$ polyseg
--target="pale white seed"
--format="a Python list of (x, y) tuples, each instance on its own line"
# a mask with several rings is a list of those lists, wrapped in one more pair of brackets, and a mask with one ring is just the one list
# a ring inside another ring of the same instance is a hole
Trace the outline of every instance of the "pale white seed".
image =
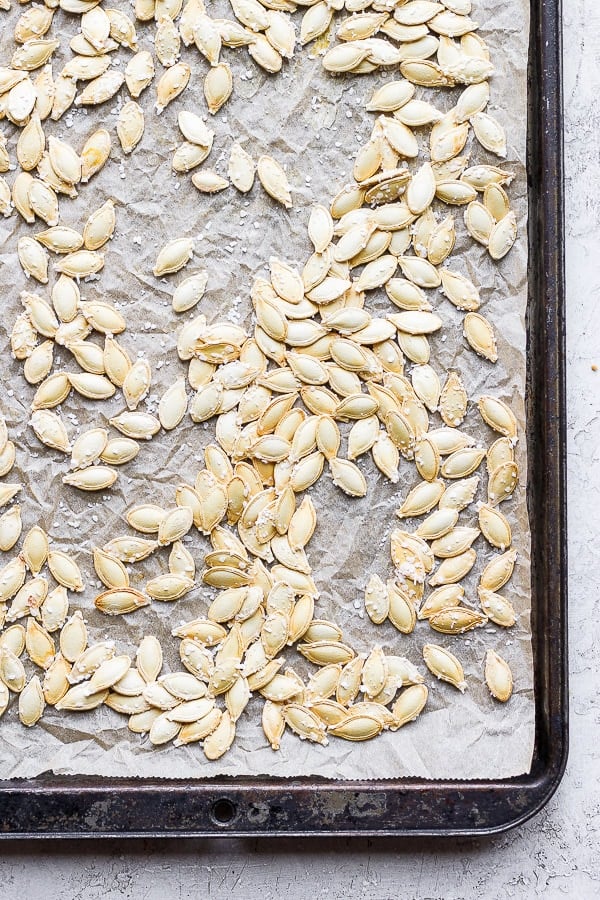
[(158, 677), (162, 667), (163, 659), (162, 648), (157, 638), (151, 635), (147, 635), (142, 640), (138, 648), (136, 655), (136, 664), (138, 669), (144, 680), (148, 683), (154, 682)]
[(112, 486), (118, 478), (117, 473), (112, 469), (108, 467), (99, 465), (95, 465), (80, 469), (75, 472), (63, 476), (62, 482), (69, 485), (85, 491), (96, 491), (106, 489)]
[(60, 634), (60, 650), (64, 658), (69, 662), (74, 663), (83, 652), (87, 645), (87, 629), (81, 612), (78, 609), (66, 622), (62, 628)]
[(430, 618), (445, 609), (459, 606), (464, 596), (464, 590), (461, 585), (451, 584), (438, 588), (431, 593), (420, 607), (417, 618), (421, 620)]
[(204, 272), (200, 272), (185, 279), (178, 285), (174, 292), (172, 302), (173, 310), (178, 313), (187, 311), (192, 308), (202, 299), (208, 280), (208, 273)]
[(267, 155), (264, 155), (259, 158), (257, 165), (257, 171), (260, 182), (267, 193), (275, 200), (280, 203), (286, 208), (291, 208), (292, 202), (288, 180), (284, 170), (280, 164), (273, 158)]
[(193, 588), (194, 582), (186, 576), (174, 573), (165, 573), (147, 582), (146, 587), (146, 591), (151, 598), (167, 602), (177, 600)]
[(479, 142), (484, 148), (501, 157), (506, 157), (507, 153), (506, 137), (503, 128), (497, 120), (489, 114), (481, 112), (477, 112), (470, 120), (476, 137)]
[(49, 258), (47, 252), (37, 241), (25, 235), (18, 239), (17, 250), (19, 261), (27, 277), (32, 277), (43, 284), (48, 284), (48, 270)]
[(482, 573), (480, 580), (481, 587), (491, 592), (497, 591), (506, 584), (512, 575), (517, 556), (516, 550), (510, 550), (500, 555), (495, 556), (485, 568)]
[(134, 411), (132, 412), (124, 412), (117, 416), (110, 419), (110, 424), (127, 437), (133, 438), (138, 440), (142, 439), (149, 440), (160, 430), (160, 423), (158, 419), (152, 415), (148, 413)]
[(455, 509), (460, 511), (468, 506), (474, 499), (479, 483), (479, 476), (474, 476), (471, 478), (457, 481), (453, 484), (450, 484), (443, 493), (439, 502), (440, 509), (445, 508)]
[(36, 97), (35, 87), (28, 77), (14, 86), (8, 93), (5, 110), (7, 116), (12, 122), (18, 126), (24, 125), (35, 107)]
[(181, 422), (186, 412), (188, 400), (185, 385), (185, 379), (181, 378), (168, 388), (162, 396), (159, 403), (158, 415), (161, 426), (166, 430), (172, 430)]
[(26, 379), (30, 384), (37, 384), (45, 379), (48, 375), (52, 368), (53, 362), (53, 351), (54, 345), (52, 341), (46, 341), (37, 346), (25, 362), (23, 371)]
[(458, 556), (465, 552), (477, 538), (480, 533), (480, 529), (458, 525), (442, 537), (438, 538), (432, 542), (431, 549), (435, 556), (439, 558), (445, 558)]
[(128, 438), (117, 438), (108, 441), (99, 459), (111, 465), (121, 465), (129, 462), (136, 457), (139, 452), (140, 448), (136, 441)]
[(77, 657), (74, 662), (72, 669), (68, 674), (68, 681), (73, 684), (83, 681), (99, 668), (102, 663), (114, 657), (115, 653), (114, 641), (106, 641), (96, 643), (88, 647), (84, 644)]
[(62, 421), (57, 414), (45, 409), (35, 410), (32, 416), (29, 423), (37, 437), (42, 443), (51, 448), (66, 453), (70, 452), (71, 447), (65, 427)]
[(148, 393), (150, 386), (152, 374), (150, 365), (146, 359), (138, 359), (129, 370), (124, 380), (122, 387), (123, 392), (127, 405), (130, 410), (135, 410), (137, 406)]
[(156, 277), (171, 273), (177, 272), (187, 264), (192, 257), (194, 248), (194, 244), (192, 240), (187, 238), (179, 238), (169, 242), (162, 248), (157, 257), (153, 272)]
[(158, 544), (165, 545), (182, 538), (189, 530), (193, 523), (193, 511), (188, 507), (184, 506), (174, 508), (161, 519), (158, 529)]
[(54, 266), (55, 271), (77, 279), (83, 279), (95, 274), (103, 268), (104, 264), (104, 255), (96, 251), (92, 251), (87, 249), (82, 249), (69, 254), (60, 259)]
[(192, 175), (192, 184), (202, 193), (208, 193), (210, 194), (219, 192), (225, 189), (229, 186), (229, 182), (213, 170), (207, 169), (203, 169)]
[(43, 246), (52, 251), (58, 253), (69, 253), (80, 249), (83, 243), (83, 238), (81, 234), (73, 229), (63, 226), (54, 226), (36, 234), (36, 238)]
[(50, 116), (53, 121), (57, 121), (61, 119), (65, 112), (70, 109), (76, 98), (77, 94), (77, 80), (73, 77), (66, 74), (60, 73), (53, 83), (52, 98), (52, 103)]
[(29, 531), (25, 537), (22, 548), (22, 557), (27, 566), (34, 576), (37, 576), (46, 562), (49, 548), (48, 537), (42, 528), (38, 526), (33, 526)]
[(97, 105), (105, 102), (117, 94), (124, 82), (125, 78), (123, 73), (114, 69), (110, 69), (103, 74), (89, 82), (83, 90), (79, 93), (75, 99), (76, 106), (87, 105)]
[(167, 67), (175, 65), (180, 55), (180, 36), (177, 27), (169, 16), (163, 15), (159, 15), (157, 21), (157, 26), (154, 39), (155, 51), (157, 57), (163, 66)]
[(98, 692), (112, 687), (124, 677), (129, 670), (131, 665), (131, 658), (124, 654), (119, 656), (114, 656), (101, 663), (94, 671), (88, 683), (89, 690), (93, 692)]
[(208, 128), (202, 118), (194, 113), (184, 110), (178, 114), (178, 126), (186, 140), (201, 147), (210, 149), (212, 147), (214, 132)]
[(204, 147), (186, 141), (179, 146), (173, 155), (172, 162), (172, 168), (176, 173), (184, 174), (190, 171), (202, 163), (206, 159), (210, 152), (209, 148)]
[(517, 223), (515, 214), (511, 211), (501, 218), (493, 228), (489, 236), (488, 249), (491, 257), (495, 260), (501, 260), (509, 251), (515, 242), (517, 234)]
[(452, 584), (458, 582), (469, 573), (476, 561), (476, 553), (472, 548), (452, 558), (444, 559), (434, 574), (429, 580), (429, 584), (433, 587), (446, 584)]
[(478, 309), (480, 305), (480, 301), (479, 292), (471, 280), (462, 274), (445, 269), (441, 269), (440, 273), (442, 284), (441, 292), (459, 309), (473, 311)]
[[(137, 48), (137, 39), (135, 27), (130, 18), (124, 13), (116, 9), (107, 9), (105, 11), (110, 23), (109, 33), (111, 38), (119, 44), (133, 50)], [(108, 42), (103, 45), (106, 47)]]
[(71, 385), (80, 395), (89, 399), (106, 399), (112, 397), (115, 392), (115, 387), (109, 379), (104, 376), (88, 372), (81, 373), (68, 373), (68, 378)]
[(128, 62), (125, 71), (125, 81), (131, 96), (136, 100), (141, 94), (149, 85), (153, 79), (155, 70), (152, 56), (149, 51), (143, 50), (136, 53)]
[(233, 79), (231, 69), (227, 63), (221, 63), (212, 67), (204, 78), (204, 94), (210, 114), (216, 114), (219, 110), (227, 101), (231, 95), (233, 88)]
[(309, 6), (303, 16), (301, 24), (300, 39), (302, 45), (307, 44), (326, 32), (329, 27), (335, 10), (322, 0), (310, 6)]
[(516, 437), (517, 429), (517, 423), (513, 412), (503, 401), (488, 395), (482, 395), (478, 401), (478, 405), (481, 416), (488, 425), (496, 431), (504, 436), (512, 438)]
[[(84, 301), (80, 303), (80, 310), (88, 323), (93, 329), (109, 336), (105, 342), (105, 358), (107, 348), (114, 349), (115, 342), (111, 341), (110, 336), (117, 334), (125, 330), (126, 324), (123, 315), (114, 307), (109, 304), (98, 301)], [(125, 352), (121, 348), (121, 353)]]
[(0, 518), (0, 550), (6, 552), (11, 549), (19, 539), (22, 529), (22, 524), (20, 512), (20, 508), (17, 504), (12, 509), (5, 513)]
[(19, 137), (16, 150), (17, 159), (22, 169), (26, 171), (30, 171), (34, 169), (40, 161), (45, 148), (45, 136), (41, 124), (39, 115), (34, 114), (31, 117), (29, 122), (22, 131)]
[(506, 598), (495, 592), (487, 590), (480, 586), (478, 589), (478, 595), (482, 609), (489, 619), (496, 624), (502, 627), (508, 628), (514, 625), (517, 617), (513, 606)]
[(333, 235), (333, 221), (330, 213), (328, 209), (320, 204), (312, 208), (310, 215), (308, 226), (308, 233), (317, 253), (323, 253), (331, 242)]
[(254, 183), (255, 173), (255, 165), (254, 161), (248, 152), (242, 148), (239, 143), (235, 142), (231, 148), (228, 166), (228, 175), (231, 182), (240, 192), (245, 193), (251, 190)]

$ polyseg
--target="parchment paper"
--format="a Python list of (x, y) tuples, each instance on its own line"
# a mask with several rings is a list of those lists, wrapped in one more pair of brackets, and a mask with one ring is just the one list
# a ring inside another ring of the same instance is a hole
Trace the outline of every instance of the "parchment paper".
[[(278, 76), (265, 76), (243, 50), (223, 52), (234, 71), (235, 95), (210, 123), (217, 135), (207, 165), (225, 174), (231, 140), (238, 139), (254, 157), (268, 151), (285, 165), (294, 197), (290, 212), (271, 201), (257, 183), (247, 197), (231, 189), (212, 197), (199, 195), (187, 176), (173, 176), (170, 157), (180, 141), (176, 115), (183, 108), (206, 114), (202, 88), (206, 64), (193, 47), (181, 54), (193, 69), (189, 87), (159, 118), (153, 113), (154, 84), (141, 97), (147, 123), (144, 137), (130, 159), (123, 155), (115, 135), (116, 113), (127, 94), (100, 107), (71, 111), (59, 122), (44, 126), (81, 149), (87, 136), (102, 124), (113, 134), (112, 160), (72, 201), (61, 197), (61, 221), (80, 230), (89, 214), (110, 196), (117, 202), (117, 230), (106, 250), (106, 266), (100, 278), (81, 285), (83, 298), (113, 301), (126, 315), (128, 329), (120, 339), (132, 356), (147, 355), (155, 374), (150, 397), (140, 408), (155, 411), (160, 393), (188, 368), (176, 357), (176, 336), (184, 321), (203, 310), (211, 322), (224, 318), (251, 326), (250, 284), (274, 254), (302, 266), (311, 251), (305, 229), (311, 204), (328, 201), (350, 177), (354, 154), (369, 135), (375, 118), (363, 108), (374, 87), (395, 77), (394, 71), (333, 79), (305, 47)], [(365, 456), (358, 462), (370, 484), (367, 498), (350, 501), (324, 476), (310, 492), (318, 512), (318, 527), (307, 549), (320, 595), (314, 616), (336, 620), (358, 653), (380, 642), (387, 652), (408, 656), (424, 673), (430, 692), (426, 710), (414, 724), (361, 745), (335, 740), (323, 748), (286, 733), (277, 754), (267, 745), (260, 724), (261, 700), (253, 699), (240, 719), (233, 749), (217, 763), (207, 763), (199, 746), (153, 748), (148, 739), (129, 733), (126, 718), (104, 707), (90, 714), (67, 714), (48, 707), (35, 729), (24, 729), (16, 715), (16, 697), (0, 724), (0, 777), (18, 778), (44, 773), (201, 778), (217, 775), (317, 775), (335, 779), (508, 777), (529, 770), (534, 738), (534, 706), (530, 625), (529, 536), (524, 483), (502, 508), (511, 523), (519, 558), (512, 580), (503, 590), (518, 610), (518, 623), (509, 631), (491, 625), (461, 637), (440, 636), (420, 621), (413, 635), (401, 636), (390, 623), (374, 627), (364, 613), (364, 588), (371, 572), (392, 577), (388, 535), (399, 523), (393, 514), (417, 479), (413, 464), (402, 461), (399, 485), (390, 485)], [(18, 450), (15, 470), (4, 480), (24, 483), (20, 501), (25, 530), (38, 521), (50, 534), (54, 547), (76, 553), (86, 579), (86, 593), (71, 596), (71, 610), (83, 609), (91, 640), (114, 639), (120, 651), (132, 653), (143, 634), (157, 634), (165, 651), (165, 671), (181, 668), (172, 626), (204, 614), (214, 592), (201, 585), (175, 604), (154, 603), (130, 616), (109, 620), (94, 609), (93, 600), (99, 588), (91, 563), (91, 548), (130, 530), (123, 517), (128, 506), (145, 501), (171, 506), (178, 481), (192, 482), (203, 463), (202, 450), (214, 437), (214, 422), (195, 426), (187, 417), (179, 428), (144, 445), (136, 461), (120, 469), (115, 487), (101, 495), (87, 495), (62, 485), (69, 458), (41, 447), (27, 424), (34, 389), (25, 382), (21, 364), (11, 359), (8, 336), (20, 308), (19, 293), (26, 288), (49, 298), (54, 275), (46, 288), (25, 279), (15, 254), (18, 237), (33, 231), (16, 215), (0, 221), (2, 408)], [(448, 266), (469, 275), (481, 288), (482, 311), (496, 327), (499, 359), (495, 367), (477, 357), (462, 338), (462, 314), (437, 292), (428, 292), (446, 327), (431, 339), (432, 363), (441, 376), (449, 366), (459, 369), (471, 399), (487, 391), (509, 401), (521, 428), (517, 455), (521, 473), (527, 472), (524, 427), (526, 264), (526, 80), (529, 11), (526, 0), (479, 0), (473, 11), (496, 67), (489, 110), (506, 126), (509, 150), (505, 166), (517, 176), (508, 191), (519, 220), (519, 242), (500, 264), (492, 264), (485, 250), (466, 237), (460, 208), (454, 209), (459, 239)], [(126, 407), (119, 392), (112, 400), (93, 404), (73, 394), (61, 408), (72, 439), (86, 427), (102, 424)], [(451, 648), (464, 664), (468, 688), (464, 695), (428, 674), (420, 650), (429, 640)], [(151, 273), (156, 254), (165, 241), (182, 234), (196, 237), (195, 260), (180, 274), (157, 281)], [(506, 657), (514, 673), (515, 693), (506, 706), (493, 701), (483, 682), (483, 658), (490, 646)], [(178, 318), (170, 307), (175, 284), (201, 268), (209, 271), (208, 291), (199, 308)], [(131, 568), (132, 585), (141, 587), (150, 576), (167, 570), (167, 550)], [(0, 17), (0, 58), (5, 61), (13, 51), (11, 32), (21, 7)], [(476, 601), (476, 578), (493, 553), (482, 538), (477, 539), (478, 563), (466, 581), (467, 598)], [(463, 427), (490, 444), (494, 437), (472, 408)], [(197, 532), (185, 540), (200, 570), (209, 542)], [(448, 110), (458, 93), (417, 89), (417, 94)], [(368, 293), (366, 307), (384, 314), (394, 311), (382, 290)], [(52, 31), (72, 35), (79, 20), (58, 11)], [(138, 23), (139, 48), (150, 48), (152, 28)], [(18, 132), (6, 120), (2, 125), (13, 157)], [(303, 673), (313, 669), (291, 648), (286, 658)], [(470, 162), (498, 162), (475, 143)], [(78, 370), (67, 351), (56, 355), (60, 368)], [(476, 503), (461, 515), (461, 524), (476, 524)], [(225, 2), (213, 4), (221, 15), (230, 15)], [(131, 54), (118, 52), (122, 68)], [(418, 139), (423, 146), (429, 129), (422, 129)]]

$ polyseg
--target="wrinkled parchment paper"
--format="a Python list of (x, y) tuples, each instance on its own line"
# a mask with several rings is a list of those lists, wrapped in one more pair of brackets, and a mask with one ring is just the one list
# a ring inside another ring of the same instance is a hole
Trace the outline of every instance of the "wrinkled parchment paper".
[[(123, 99), (71, 112), (45, 129), (81, 148), (88, 135), (101, 124), (113, 134), (112, 161), (72, 200), (61, 198), (61, 221), (81, 230), (89, 214), (111, 196), (117, 203), (117, 228), (100, 278), (81, 285), (83, 298), (113, 301), (126, 316), (128, 328), (120, 338), (132, 357), (146, 355), (153, 367), (153, 388), (142, 408), (155, 412), (159, 396), (188, 367), (176, 357), (176, 336), (184, 321), (203, 310), (211, 322), (224, 318), (251, 327), (250, 284), (274, 254), (301, 266), (312, 251), (305, 231), (311, 204), (328, 201), (350, 177), (353, 158), (370, 133), (375, 117), (363, 109), (374, 88), (395, 76), (394, 71), (333, 79), (304, 48), (278, 76), (266, 76), (242, 50), (223, 52), (233, 68), (235, 89), (232, 99), (210, 123), (216, 133), (213, 152), (205, 164), (225, 175), (230, 145), (237, 138), (255, 158), (268, 151), (286, 167), (294, 198), (290, 212), (270, 200), (258, 184), (244, 197), (231, 188), (213, 197), (198, 194), (188, 177), (171, 172), (171, 154), (180, 141), (176, 115), (183, 108), (206, 114), (202, 88), (206, 64), (193, 47), (181, 54), (193, 69), (189, 87), (159, 118), (153, 113), (154, 84), (142, 96), (147, 131), (131, 157), (124, 157), (115, 135), (116, 114)], [(279, 753), (271, 751), (260, 728), (261, 699), (253, 699), (240, 719), (233, 748), (218, 762), (208, 763), (199, 746), (154, 748), (148, 740), (128, 731), (126, 718), (105, 707), (88, 714), (58, 712), (48, 707), (36, 728), (26, 729), (18, 722), (15, 697), (0, 724), (0, 777), (18, 778), (46, 772), (116, 776), (202, 778), (218, 775), (322, 776), (335, 779), (508, 777), (529, 771), (535, 734), (530, 625), (529, 542), (524, 483), (502, 508), (511, 523), (519, 558), (512, 581), (503, 590), (518, 610), (518, 623), (508, 631), (492, 625), (456, 638), (435, 633), (422, 621), (411, 636), (400, 635), (389, 622), (376, 628), (364, 614), (364, 587), (371, 573), (392, 577), (388, 535), (399, 523), (393, 513), (418, 479), (413, 465), (402, 460), (399, 484), (391, 485), (365, 456), (359, 463), (369, 483), (368, 497), (350, 501), (324, 476), (311, 491), (319, 521), (307, 552), (320, 593), (314, 616), (339, 622), (346, 640), (360, 653), (382, 643), (386, 652), (405, 655), (420, 667), (430, 691), (427, 707), (416, 723), (361, 745), (333, 739), (326, 748), (285, 733)], [(143, 634), (157, 634), (165, 651), (165, 671), (182, 668), (171, 627), (204, 614), (214, 592), (200, 585), (174, 604), (156, 602), (130, 616), (110, 619), (96, 611), (92, 602), (100, 587), (91, 564), (91, 548), (130, 530), (123, 518), (127, 507), (145, 501), (171, 506), (178, 481), (192, 482), (203, 463), (202, 448), (214, 438), (214, 421), (196, 426), (187, 417), (178, 429), (144, 444), (136, 461), (122, 468), (110, 493), (84, 494), (61, 484), (69, 458), (41, 447), (27, 424), (33, 392), (9, 352), (9, 333), (20, 308), (19, 291), (32, 289), (49, 299), (54, 273), (47, 288), (26, 280), (16, 258), (17, 239), (33, 231), (16, 215), (0, 221), (2, 409), (18, 449), (16, 467), (5, 480), (22, 482), (21, 507), (25, 530), (38, 522), (48, 531), (55, 547), (75, 553), (85, 575), (86, 592), (71, 595), (71, 610), (82, 608), (92, 640), (115, 639), (119, 651), (132, 653)], [(481, 287), (482, 311), (496, 326), (499, 359), (495, 367), (476, 356), (462, 339), (462, 314), (437, 292), (428, 292), (445, 328), (431, 338), (432, 363), (442, 377), (449, 366), (459, 369), (471, 399), (487, 391), (508, 400), (522, 428), (517, 456), (522, 474), (526, 471), (524, 424), (526, 264), (526, 78), (528, 19), (526, 0), (479, 0), (473, 10), (496, 66), (489, 109), (506, 127), (509, 148), (506, 166), (517, 174), (508, 192), (519, 219), (520, 239), (499, 266), (465, 234), (461, 208), (454, 209), (459, 238), (448, 266), (468, 275)], [(125, 406), (119, 391), (112, 400), (93, 404), (73, 394), (60, 409), (72, 438), (87, 427), (102, 425)], [(427, 673), (420, 650), (428, 640), (449, 647), (463, 662), (469, 689), (463, 694)], [(151, 274), (157, 252), (165, 242), (183, 234), (196, 238), (194, 261), (180, 274), (159, 280)], [(510, 662), (515, 682), (514, 696), (506, 706), (493, 701), (483, 681), (483, 661), (487, 648), (494, 648)], [(201, 269), (209, 270), (208, 289), (199, 309), (178, 317), (171, 310), (172, 290), (185, 277)], [(167, 549), (130, 568), (133, 586), (141, 588), (149, 577), (167, 569)], [(12, 54), (12, 27), (21, 7), (0, 15), (0, 54), (3, 62)], [(464, 582), (468, 599), (476, 601), (476, 577), (493, 553), (481, 537), (476, 568)], [(201, 571), (208, 540), (194, 532), (185, 541)], [(495, 438), (472, 409), (463, 427), (489, 443)], [(444, 111), (454, 103), (457, 93), (416, 89)], [(383, 313), (394, 311), (382, 290), (368, 294), (366, 308)], [(73, 34), (79, 20), (58, 12), (52, 31)], [(303, 674), (315, 669), (290, 648), (286, 658)], [(152, 27), (138, 24), (139, 47), (150, 48)], [(498, 162), (475, 143), (470, 162)], [(58, 367), (78, 370), (69, 353), (59, 350)], [(476, 524), (475, 503), (461, 515), (461, 524)], [(13, 159), (17, 130), (3, 122)], [(123, 50), (117, 55), (122, 68), (131, 55)], [(216, 3), (220, 15), (229, 15), (226, 3)], [(425, 145), (429, 129), (422, 129), (418, 140)]]

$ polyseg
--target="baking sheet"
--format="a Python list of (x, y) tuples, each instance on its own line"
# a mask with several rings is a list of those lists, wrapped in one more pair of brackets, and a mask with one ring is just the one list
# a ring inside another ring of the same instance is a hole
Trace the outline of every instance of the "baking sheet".
[[(90, 714), (68, 714), (48, 708), (35, 729), (25, 730), (16, 719), (15, 705), (5, 714), (0, 731), (0, 776), (10, 778), (33, 776), (48, 770), (63, 774), (192, 778), (218, 775), (317, 775), (338, 779), (507, 777), (528, 771), (533, 748), (534, 708), (529, 611), (529, 539), (524, 484), (502, 508), (510, 521), (519, 558), (512, 581), (503, 591), (515, 605), (519, 621), (510, 631), (491, 626), (460, 637), (439, 636), (421, 621), (412, 636), (400, 635), (389, 623), (374, 627), (364, 613), (364, 587), (372, 571), (390, 578), (389, 533), (399, 523), (393, 514), (417, 479), (413, 465), (402, 461), (398, 486), (389, 484), (366, 458), (359, 463), (370, 485), (367, 498), (348, 500), (325, 475), (311, 491), (319, 522), (307, 550), (320, 595), (314, 616), (334, 619), (343, 629), (345, 639), (360, 653), (380, 642), (386, 651), (408, 656), (424, 672), (430, 692), (427, 708), (415, 724), (362, 745), (333, 740), (324, 748), (287, 733), (277, 754), (267, 746), (260, 725), (261, 700), (252, 700), (238, 724), (236, 741), (226, 757), (209, 764), (198, 746), (157, 748), (127, 730), (126, 718), (104, 707)], [(255, 156), (268, 151), (286, 166), (295, 205), (287, 212), (268, 199), (258, 184), (245, 198), (232, 189), (211, 198), (197, 194), (188, 177), (171, 174), (171, 154), (181, 139), (176, 124), (180, 108), (204, 113), (201, 78), (207, 67), (192, 47), (181, 55), (193, 68), (189, 87), (159, 118), (152, 113), (153, 86), (140, 98), (146, 114), (146, 134), (130, 159), (123, 156), (113, 132), (120, 101), (73, 112), (46, 128), (80, 148), (89, 134), (102, 123), (114, 136), (113, 159), (72, 201), (61, 198), (61, 221), (76, 228), (110, 195), (117, 203), (117, 228), (100, 278), (82, 285), (83, 298), (115, 301), (129, 323), (121, 340), (132, 356), (147, 355), (154, 373), (151, 395), (141, 407), (153, 412), (164, 389), (188, 369), (175, 354), (177, 332), (192, 313), (176, 317), (169, 302), (176, 283), (194, 271), (207, 268), (210, 282), (200, 307), (211, 322), (225, 318), (251, 326), (249, 287), (273, 254), (301, 266), (311, 251), (305, 229), (311, 204), (329, 199), (350, 177), (353, 156), (369, 135), (375, 117), (363, 108), (374, 87), (394, 77), (393, 73), (334, 79), (304, 50), (277, 76), (265, 76), (242, 51), (224, 51), (234, 71), (235, 95), (211, 122), (217, 137), (207, 165), (225, 174), (231, 141), (237, 139)], [(92, 640), (113, 639), (121, 651), (132, 653), (143, 634), (156, 633), (166, 654), (165, 670), (179, 669), (178, 640), (169, 636), (173, 626), (203, 614), (215, 592), (201, 586), (174, 604), (153, 604), (117, 621), (100, 615), (93, 607), (96, 586), (90, 548), (129, 530), (123, 518), (126, 508), (140, 501), (171, 505), (179, 481), (192, 482), (202, 463), (202, 448), (214, 438), (214, 422), (195, 426), (187, 418), (177, 430), (144, 445), (136, 461), (120, 469), (118, 483), (103, 496), (84, 495), (61, 484), (69, 459), (42, 448), (27, 425), (33, 389), (24, 380), (20, 363), (10, 360), (8, 334), (20, 309), (19, 292), (27, 288), (49, 297), (49, 288), (26, 281), (15, 256), (18, 237), (33, 231), (15, 215), (0, 222), (0, 283), (4, 286), (2, 410), (18, 448), (16, 467), (6, 479), (24, 483), (20, 501), (25, 530), (37, 521), (49, 532), (55, 547), (76, 553), (86, 580), (86, 593), (71, 596), (71, 609), (82, 608)], [(520, 239), (499, 266), (465, 236), (460, 208), (455, 211), (459, 239), (448, 266), (469, 275), (480, 287), (483, 312), (496, 326), (499, 359), (495, 367), (476, 357), (461, 338), (462, 314), (437, 292), (428, 292), (446, 327), (431, 339), (432, 363), (440, 375), (451, 366), (458, 368), (471, 398), (488, 391), (508, 401), (524, 428), (526, 265), (526, 75), (528, 24), (526, 3), (510, 2), (500, 10), (489, 0), (473, 9), (496, 66), (489, 109), (505, 126), (510, 144), (506, 166), (517, 175), (508, 192), (519, 219)], [(429, 676), (421, 659), (421, 646), (429, 640), (450, 647), (462, 660), (469, 688), (464, 695)], [(101, 425), (125, 407), (120, 396), (94, 405), (74, 396), (60, 408), (72, 438), (88, 426)], [(168, 239), (185, 234), (196, 237), (195, 260), (179, 275), (158, 281), (150, 274), (157, 252)], [(483, 682), (483, 659), (488, 646), (498, 650), (510, 663), (516, 683), (512, 699), (503, 707), (492, 700)], [(134, 587), (166, 568), (167, 550), (130, 568)], [(477, 575), (492, 553), (478, 538), (478, 566), (465, 582), (468, 597), (474, 600)], [(452, 106), (457, 92), (416, 90), (443, 110)], [(493, 437), (472, 409), (463, 428), (490, 443)], [(186, 541), (200, 570), (209, 541), (196, 533)], [(393, 311), (382, 290), (367, 295), (368, 310)], [(0, 32), (0, 59), (12, 49), (11, 27)], [(312, 670), (292, 648), (285, 655), (299, 671)], [(471, 163), (497, 161), (475, 144)], [(76, 21), (63, 15), (54, 27), (74, 34)], [(523, 430), (516, 454), (522, 472), (527, 471)], [(138, 25), (140, 48), (149, 48), (151, 29)], [(474, 506), (461, 515), (461, 525), (477, 520)], [(13, 157), (16, 130), (4, 123)], [(68, 353), (61, 354), (62, 368), (74, 369)], [(15, 11), (5, 14), (1, 24), (15, 20)], [(130, 54), (119, 52), (122, 67)]]

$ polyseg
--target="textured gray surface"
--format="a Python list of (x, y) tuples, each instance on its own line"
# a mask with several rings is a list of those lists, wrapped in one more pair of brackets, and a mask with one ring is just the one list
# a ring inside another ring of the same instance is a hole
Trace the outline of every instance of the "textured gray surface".
[(1, 846), (0, 879), (3, 895), (34, 900), (61, 898), (159, 900), (202, 896), (212, 898), (324, 898), (330, 900), (351, 896), (372, 900), (402, 897), (447, 900), (472, 898), (553, 897), (567, 896), (585, 899), (600, 896), (598, 845), (600, 838), (600, 753), (597, 736), (600, 713), (598, 664), (593, 652), (600, 642), (596, 580), (591, 578), (598, 557), (594, 541), (600, 529), (599, 407), (600, 373), (592, 371), (592, 364), (600, 365), (598, 233), (600, 218), (594, 186), (600, 179), (597, 96), (600, 91), (600, 6), (593, 0), (572, 0), (565, 4), (565, 63), (569, 412), (571, 736), (570, 758), (563, 784), (543, 812), (518, 831), (487, 841), (407, 842), (353, 840), (305, 844), (295, 839), (282, 842), (164, 842), (14, 843)]

